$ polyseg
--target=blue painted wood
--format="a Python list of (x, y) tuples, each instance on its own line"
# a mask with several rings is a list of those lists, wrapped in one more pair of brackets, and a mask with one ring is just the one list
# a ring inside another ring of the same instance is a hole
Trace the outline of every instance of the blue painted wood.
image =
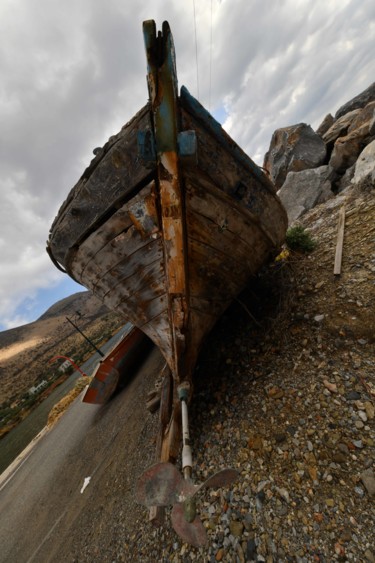
[(183, 131), (178, 134), (178, 152), (180, 157), (191, 157), (196, 156), (197, 150), (197, 140), (195, 131), (191, 130), (187, 131)]
[(138, 131), (137, 135), (138, 153), (143, 162), (146, 167), (150, 164), (154, 166), (156, 163), (156, 157), (155, 144), (154, 137), (152, 132), (149, 128), (148, 130)]

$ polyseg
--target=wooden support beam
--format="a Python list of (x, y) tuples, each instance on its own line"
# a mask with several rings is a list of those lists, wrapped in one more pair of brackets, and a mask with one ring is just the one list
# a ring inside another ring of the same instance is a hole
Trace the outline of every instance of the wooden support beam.
[(345, 219), (345, 202), (339, 212), (338, 229), (337, 240), (335, 257), (334, 266), (334, 275), (340, 275), (341, 273), (342, 258), (343, 246), (344, 235)]

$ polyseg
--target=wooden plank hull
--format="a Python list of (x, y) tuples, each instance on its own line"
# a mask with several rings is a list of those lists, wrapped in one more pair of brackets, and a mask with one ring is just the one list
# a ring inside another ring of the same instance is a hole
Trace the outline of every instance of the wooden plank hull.
[[(260, 180), (238, 160), (234, 160), (230, 152), (215, 142), (213, 133), (206, 130), (196, 115), (182, 107), (182, 123), (196, 128), (198, 141), (198, 163), (187, 166), (182, 163), (181, 172), (183, 189), (184, 233), (187, 252), (183, 267), (189, 282), (188, 310), (189, 318), (189, 348), (186, 354), (188, 365), (187, 374), (191, 374), (202, 340), (234, 298), (270, 256), (275, 254), (282, 243), (287, 224), (285, 213), (267, 178), (263, 174)], [(123, 314), (126, 319), (139, 328), (159, 347), (174, 372), (173, 350), (167, 287), (160, 193), (155, 170), (144, 169), (143, 180), (134, 193), (134, 186), (125, 185), (123, 193), (111, 189), (113, 200), (105, 198), (100, 191), (96, 204), (102, 208), (92, 217), (74, 212), (78, 208), (85, 208), (86, 198), (85, 186), (89, 181), (90, 187), (99, 185), (100, 177), (105, 177), (108, 186), (112, 169), (113, 181), (117, 182), (117, 170), (112, 152), (118, 150), (118, 142), (103, 148), (104, 156), (98, 155), (89, 176), (87, 171), (69, 198), (51, 231), (50, 252), (74, 279), (89, 289), (111, 309)], [(131, 155), (138, 153), (133, 129), (144, 127), (145, 114), (141, 111), (137, 124), (131, 121), (129, 138), (124, 143)], [(235, 191), (241, 188), (241, 198)]]

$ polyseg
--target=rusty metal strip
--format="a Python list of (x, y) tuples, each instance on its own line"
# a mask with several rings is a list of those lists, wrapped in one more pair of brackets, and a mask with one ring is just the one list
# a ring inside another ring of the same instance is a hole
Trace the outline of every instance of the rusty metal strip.
[(180, 382), (191, 375), (186, 372), (186, 363), (184, 359), (186, 348), (186, 335), (188, 327), (188, 286), (186, 260), (187, 246), (186, 240), (184, 204), (178, 162), (178, 129), (177, 80), (173, 39), (167, 22), (163, 22), (162, 31), (156, 35), (156, 27), (154, 21), (146, 21), (143, 27), (148, 66), (148, 85), (153, 117), (157, 165), (157, 171), (161, 212), (165, 267), (167, 283), (169, 322), (171, 327), (173, 346), (173, 359), (172, 372), (175, 379)]

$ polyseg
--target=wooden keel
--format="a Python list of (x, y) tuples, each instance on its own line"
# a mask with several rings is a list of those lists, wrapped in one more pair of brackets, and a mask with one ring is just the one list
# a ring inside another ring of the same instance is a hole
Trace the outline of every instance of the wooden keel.
[(143, 27), (148, 68), (148, 84), (152, 113), (153, 128), (157, 166), (157, 180), (159, 192), (161, 213), (161, 222), (168, 305), (168, 313), (172, 342), (172, 358), (171, 365), (172, 375), (177, 383), (192, 377), (186, 370), (185, 353), (187, 349), (187, 339), (189, 324), (187, 258), (187, 243), (183, 194), (178, 162), (178, 104), (177, 79), (173, 41), (168, 22), (163, 22), (162, 31), (156, 34), (155, 21), (145, 21)]
[[(156, 452), (156, 462), (175, 462), (179, 453), (181, 437), (181, 426), (180, 419), (181, 417), (179, 405), (174, 399), (175, 382), (169, 367), (167, 365), (162, 383), (160, 400), (159, 421), (159, 429), (157, 437)], [(158, 506), (152, 506), (149, 512), (149, 519), (154, 525), (159, 526), (163, 523), (165, 512), (164, 507)]]

